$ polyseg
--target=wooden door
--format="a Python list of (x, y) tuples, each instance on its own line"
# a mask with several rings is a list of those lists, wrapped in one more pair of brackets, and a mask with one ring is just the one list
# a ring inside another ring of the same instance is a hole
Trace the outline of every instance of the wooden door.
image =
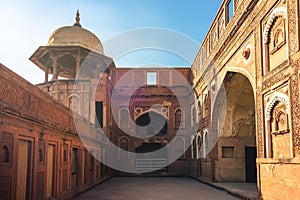
[(78, 175), (79, 165), (78, 161), (79, 163), (78, 156), (78, 150), (77, 148), (73, 148), (72, 151), (72, 189), (74, 189), (78, 187)]
[(55, 153), (55, 145), (48, 144), (50, 145), (48, 145), (47, 162), (47, 173), (46, 177), (47, 181), (46, 186), (46, 198), (52, 197), (54, 194), (54, 175)]
[(18, 157), (17, 176), (17, 186), (16, 199), (21, 200), (23, 200), (30, 199), (31, 185), (31, 164), (32, 160), (31, 155), (31, 141), (19, 140), (18, 145)]
[(85, 150), (82, 150), (82, 155), (81, 159), (82, 163), (81, 174), (81, 183), (84, 184), (85, 182)]

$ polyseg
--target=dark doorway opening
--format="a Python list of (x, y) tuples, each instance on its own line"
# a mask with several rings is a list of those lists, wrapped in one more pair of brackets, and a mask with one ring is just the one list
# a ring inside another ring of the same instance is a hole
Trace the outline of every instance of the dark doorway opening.
[(256, 159), (257, 156), (256, 147), (245, 147), (245, 159), (246, 177), (246, 182), (253, 182), (253, 183), (257, 181), (257, 176)]
[[(143, 143), (142, 145), (136, 148), (136, 153), (144, 153), (153, 152), (160, 149), (163, 146), (159, 143)], [(162, 156), (164, 156), (163, 154)]]
[(73, 148), (72, 151), (72, 189), (76, 189), (77, 188), (79, 184), (77, 183), (79, 183), (78, 178), (79, 163), (78, 154), (78, 148)]
[(153, 136), (158, 136), (158, 137), (166, 135), (168, 131), (168, 125), (166, 117), (161, 114), (154, 111), (149, 111), (140, 116), (136, 119), (136, 123), (138, 126), (136, 130), (138, 136), (144, 136), (142, 137)]
[[(96, 116), (95, 123), (96, 127), (100, 127), (103, 128), (103, 102), (99, 102), (97, 101), (95, 102)], [(98, 120), (98, 124), (97, 122)]]

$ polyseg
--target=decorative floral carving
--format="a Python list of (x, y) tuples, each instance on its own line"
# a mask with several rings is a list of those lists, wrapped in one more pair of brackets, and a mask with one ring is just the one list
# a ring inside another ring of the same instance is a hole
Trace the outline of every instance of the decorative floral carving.
[(212, 30), (211, 35), (211, 48), (214, 48), (215, 45), (218, 41), (218, 36), (219, 38), (218, 31), (218, 27), (216, 24)]
[(287, 9), (284, 7), (281, 7), (274, 9), (269, 18), (265, 26), (264, 33), (263, 32), (264, 38), (264, 43), (268, 43), (269, 41), (269, 39), (270, 31), (273, 25), (273, 22), (279, 17), (283, 17), (285, 19), (287, 16)]
[(225, 28), (225, 17), (223, 13), (223, 11), (221, 15), (220, 14), (219, 23), (219, 36), (221, 36)]
[(289, 72), (289, 70), (285, 69), (277, 73), (273, 73), (273, 77), (272, 75), (271, 77), (264, 81), (263, 82), (263, 90), (271, 89), (275, 84), (277, 84), (282, 81), (285, 80), (289, 79), (291, 75)]
[(272, 30), (271, 36), (272, 40), (271, 43), (271, 48), (270, 54), (273, 54), (279, 49), (286, 43), (286, 36), (285, 21), (286, 20), (281, 17), (279, 19), (278, 17), (278, 22), (276, 22), (276, 24)]
[(271, 133), (275, 135), (289, 133), (288, 115), (287, 111), (286, 113), (287, 108), (286, 104), (282, 102), (278, 102), (276, 106), (274, 106), (272, 114), (271, 123)]
[(297, 69), (293, 75), (292, 75), (290, 83), (291, 85), (291, 109), (292, 124), (293, 136), (294, 147), (296, 156), (299, 156), (300, 154), (300, 116), (299, 97), (299, 90), (298, 83), (299, 79), (297, 73)]
[(249, 44), (247, 44), (243, 51), (243, 62), (246, 64), (248, 64), (251, 59), (253, 50), (253, 46), (250, 42)]
[(290, 55), (298, 51), (298, 44), (299, 44), (297, 32), (298, 28), (298, 20), (297, 22), (298, 14), (298, 8), (296, 5), (298, 4), (296, 0), (290, 0), (287, 5), (288, 7), (289, 14), (288, 21), (288, 29), (289, 33), (288, 35), (289, 51)]

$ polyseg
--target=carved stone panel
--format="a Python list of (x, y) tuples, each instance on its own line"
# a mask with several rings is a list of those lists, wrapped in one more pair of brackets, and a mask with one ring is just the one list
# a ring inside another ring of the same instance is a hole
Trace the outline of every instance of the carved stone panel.
[(1, 200), (9, 200), (11, 195), (10, 192), (11, 194), (11, 177), (1, 177), (0, 180), (0, 196)]
[(44, 172), (39, 172), (37, 175), (37, 198), (35, 198), (40, 200), (44, 199), (44, 187), (45, 185), (44, 180), (45, 182), (44, 177)]
[(277, 21), (272, 29), (271, 33), (270, 34), (270, 54), (273, 54), (278, 50), (284, 45), (285, 45), (286, 41), (286, 34), (285, 23), (285, 19), (281, 17), (277, 19)]
[(290, 127), (291, 125), (291, 121), (290, 100), (288, 95), (289, 93), (288, 85), (286, 84), (280, 87), (279, 87), (265, 95), (264, 99), (265, 103), (265, 123), (264, 125), (266, 141), (265, 146), (268, 150), (268, 157), (281, 158), (289, 158), (293, 156), (291, 153), (292, 148), (291, 145), (291, 138), (292, 136)]

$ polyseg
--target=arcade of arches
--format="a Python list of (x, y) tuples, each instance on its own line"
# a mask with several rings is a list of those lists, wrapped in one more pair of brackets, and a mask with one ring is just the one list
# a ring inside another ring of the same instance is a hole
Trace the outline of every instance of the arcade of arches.
[[(74, 26), (60, 27), (52, 33), (46, 46), (40, 46), (29, 59), (45, 72), (45, 82), (34, 86), (2, 65), (0, 68), (0, 199), (61, 199), (71, 197), (115, 175), (124, 175), (124, 173), (114, 170), (95, 159), (94, 154), (105, 160), (115, 158), (128, 160), (132, 158), (120, 150), (112, 155), (109, 149), (108, 139), (126, 152), (134, 152), (140, 155), (130, 162), (130, 167), (140, 173), (151, 170), (153, 165), (162, 167), (148, 175), (175, 176), (190, 176), (207, 181), (216, 182), (256, 182), (261, 199), (293, 199), (300, 195), (300, 119), (299, 102), (300, 84), (299, 1), (291, 0), (224, 0), (191, 66), (186, 68), (119, 68), (114, 64), (113, 59), (105, 55), (101, 42), (95, 35), (81, 26), (78, 12)], [(175, 144), (156, 157), (147, 157), (140, 153), (154, 152), (166, 146), (173, 140)], [(84, 76), (77, 80), (77, 88), (73, 85), (83, 61), (90, 66), (81, 73), (95, 75), (91, 77)], [(74, 123), (74, 115), (88, 146), (84, 146)], [(176, 161), (168, 165), (168, 158), (176, 157)], [(100, 130), (104, 131), (106, 137), (100, 137)], [(94, 74), (98, 70), (102, 71), (99, 77)], [(178, 74), (183, 78), (185, 82), (179, 81)], [(96, 91), (94, 97), (90, 91)], [(47, 79), (52, 73), (52, 80)], [(140, 85), (136, 90), (135, 83)]]

